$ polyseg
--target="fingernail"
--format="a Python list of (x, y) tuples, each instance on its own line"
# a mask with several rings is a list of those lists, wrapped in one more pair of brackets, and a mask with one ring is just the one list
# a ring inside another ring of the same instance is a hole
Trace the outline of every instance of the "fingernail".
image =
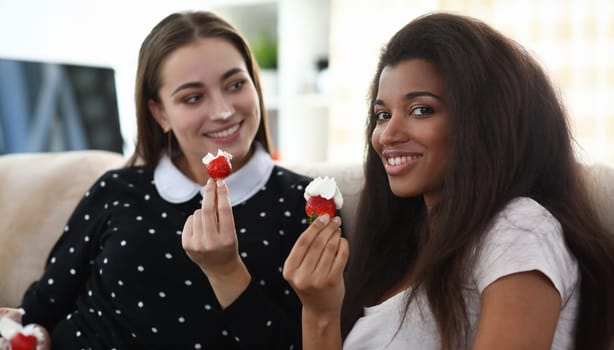
[(213, 180), (214, 179), (210, 178), (207, 180), (207, 184), (209, 184), (213, 182)]
[(328, 214), (323, 214), (325, 215), (321, 215), (318, 219), (320, 221), (325, 224), (329, 222), (330, 218)]
[(216, 183), (218, 187), (222, 187), (224, 184), (224, 183), (223, 179), (218, 179), (217, 178)]
[(333, 221), (339, 225), (341, 225), (341, 218), (337, 216), (336, 215), (333, 219)]

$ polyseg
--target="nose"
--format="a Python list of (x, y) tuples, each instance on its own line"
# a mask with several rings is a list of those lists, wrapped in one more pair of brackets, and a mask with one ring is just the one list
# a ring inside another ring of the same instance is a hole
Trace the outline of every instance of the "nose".
[(379, 142), (384, 145), (388, 145), (406, 141), (408, 138), (408, 126), (405, 122), (404, 118), (402, 114), (393, 112), (390, 118), (382, 125), (382, 129), (379, 136)]
[(216, 93), (210, 95), (210, 102), (208, 106), (208, 115), (211, 120), (226, 120), (230, 118), (234, 114), (234, 110), (231, 103), (227, 99), (222, 93)]

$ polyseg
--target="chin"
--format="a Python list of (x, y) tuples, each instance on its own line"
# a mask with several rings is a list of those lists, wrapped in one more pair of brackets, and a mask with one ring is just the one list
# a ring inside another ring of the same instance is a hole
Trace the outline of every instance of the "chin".
[(405, 198), (414, 197), (422, 194), (419, 191), (411, 190), (407, 188), (396, 188), (398, 187), (391, 186), (391, 192), (396, 196), (401, 198)]
[(397, 197), (408, 197), (415, 196), (419, 194), (414, 186), (408, 186), (412, 183), (409, 180), (397, 177), (392, 177), (388, 177), (390, 191)]

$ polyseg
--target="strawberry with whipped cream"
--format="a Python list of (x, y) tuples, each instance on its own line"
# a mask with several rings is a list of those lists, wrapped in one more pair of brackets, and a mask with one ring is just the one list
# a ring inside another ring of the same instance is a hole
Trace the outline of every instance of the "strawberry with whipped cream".
[(0, 335), (9, 341), (11, 350), (34, 350), (37, 348), (37, 344), (43, 342), (45, 337), (39, 327), (32, 324), (24, 326), (8, 317), (0, 317)]
[(335, 214), (336, 210), (341, 209), (343, 204), (343, 196), (336, 183), (335, 178), (326, 176), (324, 178), (318, 177), (311, 181), (305, 189), (304, 196), (307, 202), (305, 208), (310, 224), (317, 217), (324, 214), (328, 214), (332, 218)]
[(232, 167), (231, 161), (232, 157), (231, 154), (220, 149), (218, 149), (217, 155), (213, 155), (212, 153), (208, 153), (203, 157), (202, 162), (206, 165), (209, 176), (214, 179), (222, 179), (226, 177), (231, 173)]

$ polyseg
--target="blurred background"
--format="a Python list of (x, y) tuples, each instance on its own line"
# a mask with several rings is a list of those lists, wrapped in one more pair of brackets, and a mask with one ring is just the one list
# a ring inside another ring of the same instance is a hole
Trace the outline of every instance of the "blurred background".
[(0, 153), (43, 151), (88, 148), (116, 150), (127, 155), (132, 152), (136, 133), (133, 95), (137, 56), (141, 42), (153, 26), (171, 12), (194, 9), (214, 11), (239, 28), (253, 47), (263, 71), (265, 99), (278, 157), (282, 160), (351, 162), (362, 160), (364, 143), (364, 122), (367, 106), (366, 95), (380, 49), (390, 36), (414, 17), (433, 11), (448, 11), (477, 17), (521, 43), (541, 62), (559, 89), (571, 119), (578, 145), (578, 154), (584, 160), (614, 162), (614, 2), (610, 0), (225, 0), (124, 1), (40, 0), (0, 0)]

